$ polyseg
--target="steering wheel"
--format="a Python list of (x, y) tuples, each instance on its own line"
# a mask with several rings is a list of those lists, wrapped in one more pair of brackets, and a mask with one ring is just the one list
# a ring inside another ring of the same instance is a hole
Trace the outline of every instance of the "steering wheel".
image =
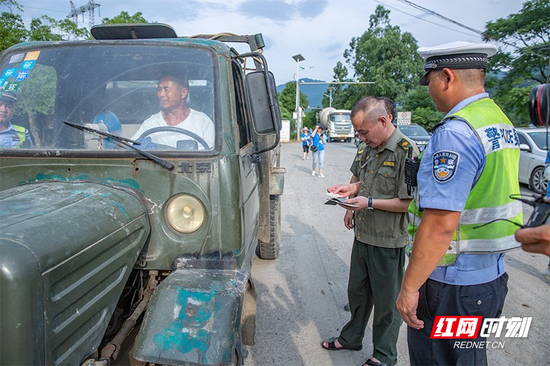
[(192, 138), (201, 144), (206, 150), (210, 149), (210, 148), (206, 141), (202, 138), (196, 134), (188, 130), (177, 127), (167, 126), (165, 127), (155, 127), (148, 130), (144, 131), (138, 139), (144, 138), (154, 133), (161, 132), (173, 132), (186, 135)]

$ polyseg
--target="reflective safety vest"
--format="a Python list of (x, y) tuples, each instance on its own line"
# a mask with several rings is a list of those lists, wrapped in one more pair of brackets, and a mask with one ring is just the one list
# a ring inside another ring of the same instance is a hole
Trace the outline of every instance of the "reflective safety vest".
[(12, 124), (13, 128), (14, 127), (19, 138), (19, 145), (18, 147), (22, 145), (26, 140), (26, 135), (27, 131), (24, 127)]
[[(485, 155), (485, 165), (479, 179), (470, 192), (460, 218), (459, 225), (455, 231), (447, 252), (439, 265), (444, 266), (454, 264), (461, 253), (482, 254), (504, 252), (521, 246), (515, 239), (514, 234), (518, 227), (508, 221), (498, 221), (479, 228), (475, 228), (496, 219), (506, 219), (521, 224), (523, 223), (522, 205), (520, 201), (511, 198), (510, 195), (518, 197), (520, 193), (518, 180), (519, 158), (520, 153), (518, 136), (512, 124), (496, 104), (490, 99), (484, 98), (469, 105), (452, 115), (445, 118), (441, 124), (450, 119), (460, 119), (469, 124), (475, 132), (484, 149)], [(422, 218), (422, 209), (417, 206), (418, 192), (409, 207), (409, 214), (410, 222), (408, 228), (410, 245), (414, 248), (414, 236)]]

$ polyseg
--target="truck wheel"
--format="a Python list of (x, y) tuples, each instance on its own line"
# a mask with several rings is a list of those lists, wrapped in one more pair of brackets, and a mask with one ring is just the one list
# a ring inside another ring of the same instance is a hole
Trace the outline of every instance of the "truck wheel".
[(260, 240), (258, 242), (257, 254), (261, 259), (272, 260), (277, 258), (279, 254), (280, 233), (281, 211), (281, 203), (279, 195), (270, 195), (270, 239), (268, 243), (264, 242)]

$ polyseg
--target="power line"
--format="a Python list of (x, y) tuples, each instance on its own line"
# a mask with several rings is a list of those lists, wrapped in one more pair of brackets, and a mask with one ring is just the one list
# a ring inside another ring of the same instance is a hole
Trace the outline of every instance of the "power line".
[(29, 8), (29, 9), (33, 9), (45, 11), (52, 12), (66, 13), (66, 11), (64, 11), (53, 9), (41, 8), (39, 7), (29, 6), (21, 4), (22, 5), (24, 9)]
[[(396, 0), (404, 3), (409, 5), (414, 8), (420, 10), (454, 24), (471, 31), (481, 36), (483, 35), (483, 32), (479, 30), (470, 27), (454, 20), (444, 16), (430, 9), (426, 8), (414, 3), (409, 0)], [(536, 56), (541, 57), (547, 57), (530, 49), (523, 48), (523, 49), (515, 44), (504, 40), (497, 40), (495, 41), (514, 48), (522, 52), (529, 53)]]
[(471, 33), (464, 32), (460, 30), (456, 29), (451, 29), (443, 25), (426, 19), (420, 16), (416, 15), (414, 15), (389, 4), (383, 1), (378, 0), (374, 0), (377, 2), (389, 8), (391, 8), (402, 13), (418, 19), (425, 22), (438, 26), (445, 29), (460, 33), (471, 36)]
[(408, 0), (397, 0), (399, 1), (407, 4), (416, 9), (424, 11), (430, 14), (435, 16), (452, 23), (461, 27), (469, 30), (480, 35), (483, 33), (482, 31), (472, 28), (454, 20), (444, 16), (434, 11), (421, 6), (412, 2)]

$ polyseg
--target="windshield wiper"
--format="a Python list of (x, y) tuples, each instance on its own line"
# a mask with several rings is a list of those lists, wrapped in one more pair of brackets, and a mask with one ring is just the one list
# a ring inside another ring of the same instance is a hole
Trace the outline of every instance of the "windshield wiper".
[(160, 165), (168, 170), (173, 170), (175, 166), (172, 163), (165, 160), (145, 151), (135, 147), (131, 144), (140, 144), (140, 142), (106, 132), (87, 127), (66, 121), (64, 121), (65, 124), (72, 127), (80, 130), (97, 134), (110, 140), (112, 140), (122, 146), (132, 149), (136, 151), (143, 156), (151, 160)]

